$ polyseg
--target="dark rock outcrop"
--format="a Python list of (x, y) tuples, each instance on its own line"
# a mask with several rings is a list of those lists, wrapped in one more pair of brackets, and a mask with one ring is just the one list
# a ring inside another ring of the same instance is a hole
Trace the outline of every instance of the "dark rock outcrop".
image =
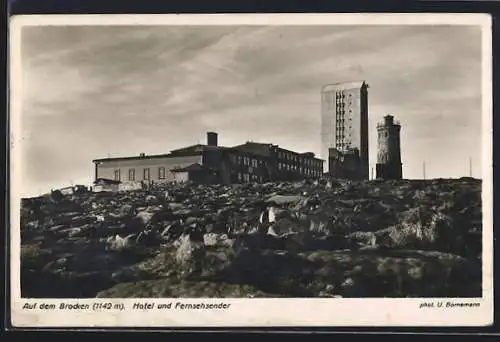
[(21, 269), (22, 295), (33, 297), (112, 297), (183, 297), (188, 296), (243, 297), (473, 297), (481, 295), (482, 214), (481, 201), (481, 181), (473, 179), (443, 180), (421, 181), (377, 181), (357, 182), (334, 180), (231, 185), (159, 184), (146, 189), (115, 193), (97, 193), (78, 191), (68, 195), (56, 190), (46, 196), (21, 200)]

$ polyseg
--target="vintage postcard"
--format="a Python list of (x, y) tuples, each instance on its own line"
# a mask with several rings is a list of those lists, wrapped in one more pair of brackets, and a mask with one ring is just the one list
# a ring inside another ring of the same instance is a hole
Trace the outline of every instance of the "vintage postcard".
[(10, 28), (10, 196), (11, 318), (14, 327), (113, 327), (426, 326), (483, 326), (493, 324), (492, 121), (492, 59), (491, 16), (484, 14), (400, 14), (58, 15), (13, 16)]

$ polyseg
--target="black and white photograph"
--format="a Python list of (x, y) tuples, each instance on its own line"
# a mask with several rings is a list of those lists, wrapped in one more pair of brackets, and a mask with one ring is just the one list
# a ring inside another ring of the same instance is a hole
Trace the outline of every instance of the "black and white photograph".
[[(404, 320), (456, 319), (461, 323), (488, 322), (492, 317), (492, 266), (491, 45), (491, 23), (487, 15), (422, 15), (331, 15), (223, 15), (139, 16), (129, 20), (103, 15), (101, 21), (95, 18), (20, 18), (11, 37), (11, 207), (12, 289), (20, 316), (35, 322), (41, 314), (63, 320), (67, 312), (39, 310), (34, 302), (76, 303), (81, 300), (127, 300), (121, 316), (130, 323), (146, 301), (169, 299), (173, 301), (171, 320), (188, 320), (189, 312), (174, 315), (174, 307), (183, 299), (194, 299), (194, 303), (234, 303), (225, 312), (189, 311), (200, 320), (229, 320), (266, 324), (273, 321), (311, 323), (314, 317), (302, 318), (295, 300), (304, 300), (304, 313), (325, 314), (315, 321), (319, 323), (360, 319), (356, 323), (388, 320), (387, 311)], [(407, 300), (413, 313), (396, 314)]]

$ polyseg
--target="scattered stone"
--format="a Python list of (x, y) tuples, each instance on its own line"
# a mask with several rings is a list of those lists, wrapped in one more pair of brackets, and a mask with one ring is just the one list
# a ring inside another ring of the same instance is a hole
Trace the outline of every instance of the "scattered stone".
[[(213, 286), (210, 291), (220, 289), (226, 294), (236, 293), (244, 286), (254, 289), (239, 294), (258, 297), (260, 293), (286, 297), (317, 296), (332, 298), (353, 297), (457, 296), (474, 297), (481, 289), (482, 222), (481, 181), (472, 179), (451, 180), (350, 182), (341, 180), (329, 180), (230, 185), (163, 184), (127, 191), (100, 192), (65, 190), (34, 198), (22, 200), (21, 221), (23, 294), (77, 297), (84, 295), (93, 297), (100, 291), (116, 286), (117, 293), (141, 292), (140, 285), (127, 284), (123, 290), (116, 282), (141, 282), (151, 278), (149, 293), (182, 294), (182, 285), (190, 293), (203, 293), (204, 289), (188, 290), (195, 280)], [(229, 283), (234, 285), (234, 290), (228, 290)], [(93, 285), (81, 282), (95, 281)]]

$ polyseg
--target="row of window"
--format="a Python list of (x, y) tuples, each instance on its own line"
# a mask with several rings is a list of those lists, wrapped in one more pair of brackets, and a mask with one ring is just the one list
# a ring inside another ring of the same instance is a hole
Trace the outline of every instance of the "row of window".
[(238, 173), (237, 176), (238, 181), (241, 182), (251, 182), (249, 181), (256, 182), (262, 182), (264, 177), (253, 174), (245, 173)]
[[(345, 111), (343, 107), (337, 107), (336, 111), (336, 115), (340, 115), (345, 116), (346, 111)], [(349, 109), (348, 114), (349, 112), (349, 117), (352, 121), (352, 113), (353, 113), (352, 109)]]
[(350, 100), (346, 102), (344, 100), (338, 99), (336, 100), (336, 104), (337, 106), (341, 106), (343, 107), (349, 105), (349, 106), (353, 104), (352, 100)]
[[(310, 167), (315, 167), (317, 169), (313, 169), (292, 164), (282, 163), (278, 163), (278, 169), (281, 170), (292, 171), (311, 176), (320, 176), (320, 171), (316, 170), (321, 168), (321, 161), (306, 160), (306, 164)], [(238, 173), (238, 181), (261, 181), (263, 177), (250, 173)], [(252, 167), (256, 167), (259, 165), (258, 160), (246, 157), (238, 157), (238, 160), (242, 158), (243, 165), (251, 165), (250, 172)], [(142, 168), (142, 180), (151, 180), (150, 168)], [(136, 169), (132, 168), (128, 170), (128, 181), (136, 181)], [(165, 179), (166, 173), (165, 167), (158, 167), (158, 179)], [(121, 182), (121, 170), (117, 168), (114, 172), (114, 179)]]
[(314, 169), (306, 168), (304, 167), (291, 164), (278, 163), (278, 169), (284, 171), (298, 172), (298, 173), (310, 176), (318, 176), (322, 173), (318, 169)]
[[(323, 101), (327, 103), (328, 107), (328, 108), (332, 108), (335, 102), (336, 105), (345, 103), (345, 99), (346, 97), (344, 91), (339, 91), (341, 92), (336, 92), (335, 94), (332, 92), (325, 93), (323, 97)], [(347, 103), (352, 106), (352, 94), (349, 94)]]
[[(136, 181), (136, 170), (134, 169), (129, 169), (128, 172), (128, 180), (131, 181)], [(142, 174), (142, 180), (150, 180), (150, 168), (144, 168)], [(165, 167), (159, 167), (158, 170), (158, 178), (161, 179), (165, 179)], [(121, 173), (120, 169), (118, 169), (114, 171), (114, 179), (116, 180), (121, 181)]]
[(302, 158), (294, 154), (285, 152), (279, 152), (277, 157), (281, 160), (294, 162), (296, 163), (300, 163), (308, 166), (321, 167), (321, 161), (310, 159)]
[[(322, 162), (317, 160), (302, 158), (295, 154), (282, 151), (278, 151), (278, 158), (281, 160), (294, 162), (303, 164), (312, 167), (318, 167), (318, 168), (322, 167)], [(250, 166), (256, 168), (263, 166), (263, 161), (253, 158), (244, 156), (240, 156), (232, 155), (231, 158), (232, 163), (245, 166)]]
[(342, 123), (338, 123), (336, 126), (336, 131), (338, 132), (342, 131), (343, 132), (347, 130), (347, 131), (351, 131), (352, 130), (352, 126), (351, 125), (347, 126), (346, 125)]
[(345, 107), (347, 105), (351, 106), (352, 104), (353, 103), (351, 99), (350, 99), (346, 102), (345, 103), (343, 99), (337, 99), (336, 101), (336, 105), (341, 107)]
[[(335, 95), (337, 99), (341, 98), (345, 98), (345, 93), (342, 89), (341, 91), (337, 91)], [(352, 99), (352, 94), (348, 94), (349, 99)]]
[(258, 167), (259, 165), (262, 166), (262, 161), (260, 161), (254, 158), (252, 158), (245, 156), (239, 156), (231, 155), (231, 160), (233, 164), (235, 164), (247, 166)]

